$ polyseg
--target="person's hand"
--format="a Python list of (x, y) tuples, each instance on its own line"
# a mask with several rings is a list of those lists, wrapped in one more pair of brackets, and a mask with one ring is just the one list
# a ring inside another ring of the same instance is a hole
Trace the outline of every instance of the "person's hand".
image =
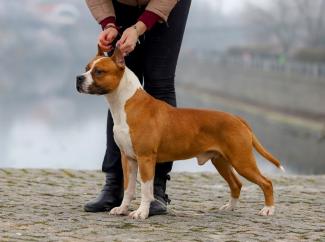
[(117, 29), (112, 26), (113, 27), (109, 27), (101, 32), (99, 35), (98, 42), (99, 47), (105, 52), (108, 52), (112, 50), (113, 48), (112, 43), (115, 39), (117, 37), (118, 33)]
[(124, 54), (122, 55), (127, 55), (135, 49), (139, 36), (140, 36), (146, 31), (146, 27), (145, 24), (140, 21), (135, 24), (135, 25), (128, 28), (124, 31), (121, 38), (117, 43), (117, 45), (122, 53)]

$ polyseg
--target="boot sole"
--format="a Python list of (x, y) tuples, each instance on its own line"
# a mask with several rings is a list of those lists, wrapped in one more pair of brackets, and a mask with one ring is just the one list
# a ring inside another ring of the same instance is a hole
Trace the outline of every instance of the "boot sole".
[(97, 213), (98, 212), (106, 212), (110, 211), (113, 207), (101, 208), (102, 209), (89, 207), (84, 206), (84, 211), (87, 212)]
[(162, 211), (150, 212), (149, 210), (149, 216), (161, 215), (165, 215), (169, 213), (166, 211)]

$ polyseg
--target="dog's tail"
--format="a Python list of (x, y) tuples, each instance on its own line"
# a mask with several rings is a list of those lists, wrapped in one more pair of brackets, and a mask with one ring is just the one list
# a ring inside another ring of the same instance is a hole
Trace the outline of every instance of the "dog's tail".
[(281, 164), (279, 160), (274, 157), (271, 153), (266, 150), (255, 135), (252, 129), (246, 121), (242, 118), (238, 116), (237, 116), (242, 123), (251, 131), (252, 137), (253, 141), (252, 139), (253, 146), (258, 152), (259, 153), (268, 160), (281, 170), (284, 172), (285, 172), (285, 170), (283, 166), (281, 166)]

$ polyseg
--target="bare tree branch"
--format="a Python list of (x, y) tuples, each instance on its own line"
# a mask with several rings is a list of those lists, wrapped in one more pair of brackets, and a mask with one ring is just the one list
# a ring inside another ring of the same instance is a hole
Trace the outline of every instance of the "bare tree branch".
[(298, 46), (314, 47), (317, 46), (325, 45), (325, 40), (323, 40), (325, 36), (325, 0), (267, 0), (267, 4), (259, 5), (252, 3), (247, 3), (245, 8), (244, 15), (246, 21), (256, 32), (258, 39), (271, 43), (275, 39), (285, 52)]

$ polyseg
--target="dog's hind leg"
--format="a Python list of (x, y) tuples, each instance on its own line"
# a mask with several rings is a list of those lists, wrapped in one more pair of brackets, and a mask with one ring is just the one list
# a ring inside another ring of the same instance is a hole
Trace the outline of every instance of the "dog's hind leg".
[(247, 179), (252, 182), (260, 186), (263, 191), (265, 199), (265, 206), (259, 213), (259, 214), (264, 216), (273, 215), (274, 213), (274, 206), (273, 187), (272, 182), (268, 179), (262, 175), (257, 166), (255, 158), (252, 154), (248, 156), (245, 156), (248, 158), (244, 160), (243, 161), (242, 157), (246, 157), (242, 154), (241, 155), (241, 159), (232, 159), (231, 161), (232, 165), (239, 174)]
[(229, 202), (221, 207), (220, 206), (220, 210), (234, 210), (237, 204), (239, 198), (242, 185), (239, 179), (235, 173), (234, 173), (233, 169), (228, 161), (227, 162), (224, 158), (218, 157), (220, 158), (214, 158), (211, 160), (213, 164), (216, 168), (222, 177), (225, 179), (229, 186), (231, 191), (231, 196)]

